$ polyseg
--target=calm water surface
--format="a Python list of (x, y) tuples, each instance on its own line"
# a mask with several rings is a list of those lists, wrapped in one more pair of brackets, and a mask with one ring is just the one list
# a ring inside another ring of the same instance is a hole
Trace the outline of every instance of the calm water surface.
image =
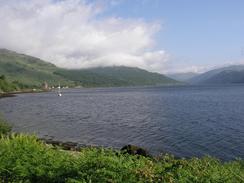
[(134, 144), (147, 148), (151, 153), (156, 154), (167, 152), (181, 157), (202, 156), (208, 154), (226, 160), (234, 159), (236, 157), (244, 158), (244, 85), (234, 85), (230, 86), (188, 86), (145, 88), (118, 88), (96, 89), (70, 89), (63, 91), (63, 97), (57, 97), (57, 93), (53, 92), (34, 94), (21, 94), (16, 97), (0, 99), (0, 110), (13, 126), (15, 131), (20, 132), (35, 133), (40, 137), (51, 138), (64, 141), (73, 141), (81, 144), (120, 148), (126, 144)]

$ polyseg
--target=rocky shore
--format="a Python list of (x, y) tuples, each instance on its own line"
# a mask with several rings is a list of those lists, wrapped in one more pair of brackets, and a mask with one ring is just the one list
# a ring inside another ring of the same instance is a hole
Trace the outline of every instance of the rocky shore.
[[(73, 151), (79, 151), (83, 148), (89, 147), (93, 147), (94, 148), (96, 146), (80, 145), (79, 143), (73, 142), (66, 142), (50, 139), (40, 138), (39, 140), (44, 142), (44, 143), (52, 145), (52, 146), (60, 148), (64, 150)], [(151, 157), (151, 156), (147, 150), (141, 147), (135, 146), (136, 145), (132, 145), (128, 144), (130, 145), (126, 145), (121, 148), (121, 152), (126, 153), (133, 155), (139, 155), (147, 157)]]

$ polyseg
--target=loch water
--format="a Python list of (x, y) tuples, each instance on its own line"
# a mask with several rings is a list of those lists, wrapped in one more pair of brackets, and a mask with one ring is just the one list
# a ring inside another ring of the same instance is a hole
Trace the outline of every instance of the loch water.
[(179, 157), (186, 157), (210, 155), (225, 160), (230, 160), (239, 157), (244, 159), (244, 85), (225, 85), (223, 86), (178, 86), (156, 87), (116, 88), (76, 89), (67, 89), (62, 91), (63, 97), (58, 97), (56, 92), (37, 93), (27, 94), (20, 94), (15, 97), (0, 99), (0, 111), (4, 116), (12, 125), (15, 132), (33, 133), (42, 138), (51, 138), (55, 140), (77, 142), (81, 145), (90, 145), (119, 148), (127, 144), (132, 144), (144, 147), (149, 150), (152, 154), (171, 153)]

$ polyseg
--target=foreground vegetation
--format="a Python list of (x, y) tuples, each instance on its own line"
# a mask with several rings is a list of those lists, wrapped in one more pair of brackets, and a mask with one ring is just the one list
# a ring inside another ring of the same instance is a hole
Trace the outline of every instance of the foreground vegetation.
[(217, 182), (221, 183), (225, 182), (233, 183), (244, 182), (244, 162), (241, 160), (223, 163), (216, 159), (210, 157), (186, 159), (176, 159), (172, 156), (166, 155), (156, 158), (152, 158), (127, 154), (114, 150), (98, 148), (83, 148), (80, 152), (70, 151), (65, 151), (47, 144), (39, 140), (35, 136), (16, 134), (9, 134), (11, 128), (2, 120), (0, 120), (0, 131), (1, 135), (0, 140), (0, 182), (31, 182), (35, 183), (42, 182), (68, 182), (72, 183), (91, 182), (168, 182), (172, 183), (177, 182)]
[(0, 140), (0, 179), (4, 182), (221, 182), (226, 182), (235, 183), (244, 181), (244, 165), (242, 161), (235, 161), (228, 163), (222, 163), (218, 160), (208, 157), (200, 159), (195, 158), (187, 160), (181, 159), (176, 159), (171, 156), (167, 155), (157, 159), (153, 159), (125, 154), (111, 150), (92, 148), (85, 148), (79, 152), (73, 152), (63, 151), (46, 145), (33, 136), (21, 135), (12, 135), (9, 137), (2, 137)]
[(0, 116), (0, 137), (2, 135), (6, 135), (10, 133), (11, 131), (11, 126), (5, 121), (1, 115)]

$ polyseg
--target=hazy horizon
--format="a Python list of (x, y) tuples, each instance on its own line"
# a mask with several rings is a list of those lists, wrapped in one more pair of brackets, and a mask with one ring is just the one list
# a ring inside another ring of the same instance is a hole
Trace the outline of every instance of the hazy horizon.
[(149, 1), (149, 0), (136, 1), (122, 0), (45, 0), (41, 1), (35, 0), (25, 0), (21, 1), (13, 0), (6, 1), (0, 0), (0, 14), (1, 22), (0, 47), (37, 57), (50, 62), (60, 67), (69, 68), (84, 68), (104, 66), (122, 66), (137, 67), (151, 71), (165, 74), (168, 73), (203, 72), (214, 68), (231, 65), (244, 64), (244, 13), (242, 9), (244, 2), (240, 0), (233, 2), (225, 0), (223, 1), (217, 0), (213, 2), (209, 0), (200, 2), (196, 2), (192, 0), (187, 0), (183, 2), (158, 0)]

